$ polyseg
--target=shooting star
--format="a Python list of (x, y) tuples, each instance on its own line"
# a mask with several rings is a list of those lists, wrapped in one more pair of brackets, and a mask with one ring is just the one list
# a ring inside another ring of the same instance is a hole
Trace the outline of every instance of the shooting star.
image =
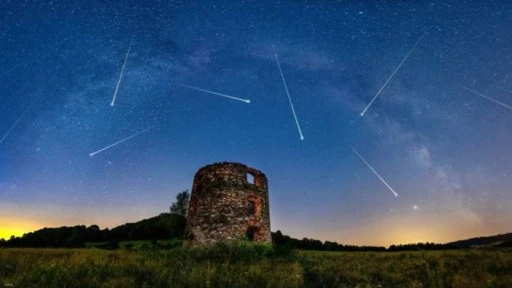
[(249, 104), (250, 102), (250, 100), (249, 99), (245, 99), (232, 96), (221, 93), (215, 92), (209, 90), (203, 89), (197, 87), (184, 84), (177, 84), (177, 85), (191, 89), (207, 93), (223, 97), (227, 98), (244, 102)]
[(490, 97), (483, 94), (470, 88), (458, 83), (452, 82), (455, 85), (461, 88), (471, 92), (486, 99), (491, 101), (495, 103), (511, 110), (512, 110), (512, 107), (508, 105)]
[(122, 143), (130, 139), (148, 131), (149, 130), (153, 128), (154, 127), (151, 127), (136, 133), (128, 137), (114, 143), (101, 149), (91, 153), (89, 153), (89, 156), (92, 157), (96, 155), (97, 154), (109, 149)]
[(353, 151), (368, 167), (380, 180), (394, 195), (396, 197), (398, 197), (398, 193), (385, 181), (371, 165), (362, 157), (354, 147), (349, 144), (347, 144)]
[(109, 105), (114, 106), (118, 91), (119, 87), (123, 77), (124, 72), (127, 62), (131, 48), (132, 44), (132, 42), (131, 40), (128, 48), (122, 68), (118, 81), (116, 87), (111, 104)]
[(300, 137), (301, 140), (304, 140), (304, 137), (301, 130), (298, 119), (295, 112), (294, 108), (289, 92), (283, 73), (279, 62), (277, 52), (276, 54), (274, 50), (274, 54), (277, 65), (279, 69), (280, 74), (284, 85), (285, 89), (291, 108), (296, 124)]
[(28, 108), (26, 108), (24, 112), (19, 116), (12, 126), (8, 130), (0, 140), (0, 144), (5, 140), (10, 133), (17, 125), (21, 120), (25, 114), (29, 111), (33, 104), (34, 103), (30, 104)]
[(376, 99), (384, 89), (394, 76), (404, 63), (416, 47), (425, 36), (426, 32), (417, 40), (417, 41), (393, 72), (386, 81), (383, 85), (378, 91), (373, 98), (366, 107), (360, 114), (360, 116), (364, 116), (364, 115), (369, 108)]

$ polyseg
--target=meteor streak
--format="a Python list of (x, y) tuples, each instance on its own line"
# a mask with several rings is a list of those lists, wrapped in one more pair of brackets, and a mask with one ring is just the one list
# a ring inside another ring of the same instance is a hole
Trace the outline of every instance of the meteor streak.
[(10, 128), (4, 135), (0, 140), (0, 145), (3, 142), (10, 133), (17, 125), (21, 120), (23, 116), (27, 113), (32, 106), (34, 104), (30, 104), (28, 108), (26, 108), (24, 112), (21, 114)]
[(94, 152), (90, 153), (89, 154), (90, 157), (95, 156), (95, 155), (113, 147), (126, 141), (143, 133), (144, 133), (153, 128), (154, 127), (149, 127), (151, 128), (148, 128), (121, 140), (114, 143), (101, 149)]
[(301, 140), (304, 140), (304, 137), (301, 130), (296, 114), (294, 108), (288, 89), (282, 70), (279, 62), (277, 52), (276, 54), (274, 50), (274, 54), (277, 65), (279, 69), (280, 74), (284, 85), (285, 89), (291, 108), (296, 124), (300, 137)]
[(114, 106), (118, 91), (120, 84), (122, 79), (129, 55), (131, 49), (132, 43), (132, 41), (130, 41), (129, 47), (127, 52), (125, 58), (120, 75), (117, 83), (116, 87), (111, 104), (109, 105)]
[(353, 151), (368, 167), (380, 180), (394, 195), (396, 197), (398, 197), (398, 193), (385, 181), (371, 165), (362, 157), (354, 147), (349, 144), (347, 144)]
[(197, 87), (184, 84), (177, 84), (177, 85), (191, 89), (207, 93), (223, 97), (227, 98), (244, 102), (249, 104), (250, 102), (250, 100), (249, 99), (245, 99), (232, 96), (221, 93), (215, 92), (209, 90), (203, 89)]
[(455, 85), (461, 88), (471, 92), (486, 99), (491, 101), (495, 103), (511, 110), (512, 110), (512, 107), (495, 99), (494, 99), (479, 92), (469, 88), (461, 84), (460, 84), (453, 82), (451, 82)]
[(406, 55), (387, 80), (383, 85), (378, 91), (373, 98), (366, 107), (361, 113), (360, 116), (363, 116), (375, 100), (380, 94), (394, 76), (401, 67), (406, 60), (410, 55), (426, 34), (426, 31), (417, 41), (414, 45)]

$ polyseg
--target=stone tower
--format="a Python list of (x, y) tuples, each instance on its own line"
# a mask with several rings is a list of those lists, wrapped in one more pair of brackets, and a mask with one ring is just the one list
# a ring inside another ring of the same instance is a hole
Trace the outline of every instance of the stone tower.
[(268, 183), (265, 175), (260, 171), (239, 163), (223, 162), (206, 166), (198, 170), (195, 176), (191, 194), (187, 219), (187, 245), (209, 245), (219, 241), (246, 239), (257, 242), (271, 242), (271, 236), (269, 212)]

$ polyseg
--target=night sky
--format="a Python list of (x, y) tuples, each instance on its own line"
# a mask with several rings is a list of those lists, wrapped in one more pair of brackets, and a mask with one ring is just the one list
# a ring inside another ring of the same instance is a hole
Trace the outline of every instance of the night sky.
[[(269, 179), (271, 228), (300, 239), (305, 237), (351, 244), (385, 245), (415, 242), (442, 242), (511, 231), (512, 207), (512, 34), (512, 5), (511, 1), (397, 1), (98, 1), (2, 1), (0, 5), (0, 224), (0, 239), (45, 227), (98, 224), (103, 229), (168, 212), (176, 194), (191, 187), (195, 172), (201, 167), (219, 161), (240, 162), (263, 171)], [(185, 85), (250, 100), (244, 102), (193, 89)], [(275, 58), (276, 54), (289, 92), (289, 99)], [(95, 152), (141, 132), (136, 136), (91, 156)], [(364, 116), (360, 114), (381, 89)], [(289, 100), (294, 104), (298, 127)], [(305, 139), (300, 139), (299, 126)]]

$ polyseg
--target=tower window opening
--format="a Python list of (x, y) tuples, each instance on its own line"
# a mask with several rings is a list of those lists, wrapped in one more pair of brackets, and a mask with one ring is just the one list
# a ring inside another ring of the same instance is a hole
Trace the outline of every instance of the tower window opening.
[(247, 209), (249, 215), (254, 215), (256, 212), (256, 203), (254, 201), (250, 200), (249, 199)]
[(254, 184), (254, 175), (253, 175), (249, 173), (247, 173), (247, 182), (250, 184)]

